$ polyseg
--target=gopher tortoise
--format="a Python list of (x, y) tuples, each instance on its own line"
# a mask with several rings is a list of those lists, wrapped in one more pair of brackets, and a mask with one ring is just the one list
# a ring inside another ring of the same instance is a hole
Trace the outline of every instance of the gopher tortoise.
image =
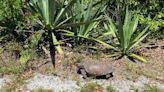
[(98, 77), (103, 76), (107, 79), (114, 76), (114, 70), (111, 64), (97, 62), (87, 61), (85, 62), (83, 62), (77, 63), (77, 68), (79, 72), (83, 75), (83, 78), (92, 77)]

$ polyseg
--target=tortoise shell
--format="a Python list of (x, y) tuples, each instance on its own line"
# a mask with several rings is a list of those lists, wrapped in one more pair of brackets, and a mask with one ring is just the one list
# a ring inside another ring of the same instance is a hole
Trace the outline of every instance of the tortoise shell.
[(112, 73), (113, 73), (114, 70), (111, 64), (99, 62), (87, 61), (86, 62), (82, 62), (77, 64), (78, 69), (84, 69), (87, 74), (87, 75), (92, 76), (99, 76), (106, 75)]

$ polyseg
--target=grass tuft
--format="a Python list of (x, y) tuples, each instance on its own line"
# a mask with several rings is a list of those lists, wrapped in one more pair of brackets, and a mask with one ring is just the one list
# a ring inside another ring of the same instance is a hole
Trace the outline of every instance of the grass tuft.
[(39, 89), (35, 89), (30, 92), (54, 92), (54, 91), (50, 89), (46, 89), (40, 88)]
[(107, 92), (118, 92), (112, 87), (114, 86), (111, 85), (107, 86)]
[(103, 87), (100, 85), (96, 83), (89, 83), (87, 84), (80, 89), (80, 92), (103, 92)]

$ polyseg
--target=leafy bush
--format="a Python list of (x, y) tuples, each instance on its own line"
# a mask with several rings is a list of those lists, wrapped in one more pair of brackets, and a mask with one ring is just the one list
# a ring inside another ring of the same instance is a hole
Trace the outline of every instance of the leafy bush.
[(7, 35), (8, 37), (10, 32), (11, 34), (16, 36), (16, 34), (15, 30), (17, 25), (18, 25), (19, 21), (23, 19), (22, 17), (23, 17), (21, 13), (22, 4), (20, 0), (0, 0), (0, 5), (1, 3), (0, 10), (0, 25), (1, 29), (0, 34), (1, 39), (0, 37), (1, 40), (5, 38), (4, 36), (6, 35), (6, 37)]
[[(38, 36), (39, 32), (34, 33), (39, 29), (36, 29), (32, 26), (34, 25), (33, 21), (30, 20), (36, 17), (34, 16), (25, 16), (23, 10), (23, 9), (25, 6), (23, 0), (0, 0), (0, 5), (1, 3), (0, 10), (0, 42), (2, 46), (5, 50), (9, 50), (18, 52), (18, 57), (19, 55), (21, 56), (20, 61), (26, 61), (34, 57), (35, 51), (38, 44), (38, 43), (40, 36)], [(32, 41), (29, 41), (29, 39), (32, 39)], [(24, 57), (26, 58), (23, 58)]]
[[(117, 18), (118, 16), (122, 16), (122, 15), (124, 11), (126, 7), (127, 6), (128, 6), (130, 10), (135, 11), (136, 11), (140, 14), (139, 18), (139, 22), (140, 24), (144, 24), (145, 22), (149, 22), (147, 23), (151, 24), (150, 29), (152, 31), (157, 31), (161, 29), (163, 26), (164, 28), (164, 19), (163, 21), (164, 15), (164, 11), (163, 13), (164, 8), (163, 7), (164, 1), (160, 0), (143, 0), (145, 1), (141, 0), (110, 0), (108, 4), (108, 11), (110, 11), (110, 13), (109, 14), (117, 20)], [(122, 13), (121, 15), (118, 15), (121, 11)]]
[(25, 34), (24, 30), (23, 30), (25, 26), (22, 26), (25, 20), (24, 16), (23, 18), (22, 8), (24, 7), (23, 4), (22, 0), (0, 0), (0, 5), (1, 3), (0, 10), (0, 41), (2, 48), (3, 46), (5, 50), (8, 49), (6, 50), (16, 51), (20, 52), (23, 48), (22, 44), (24, 40), (29, 36)]
[(9, 24), (10, 23), (12, 22), (13, 23), (17, 21), (22, 19), (22, 11), (21, 10), (23, 6), (23, 4), (22, 0), (0, 0), (0, 5), (1, 3), (0, 10), (0, 21), (4, 20), (2, 21), (5, 22), (3, 21), (7, 22), (7, 20)]

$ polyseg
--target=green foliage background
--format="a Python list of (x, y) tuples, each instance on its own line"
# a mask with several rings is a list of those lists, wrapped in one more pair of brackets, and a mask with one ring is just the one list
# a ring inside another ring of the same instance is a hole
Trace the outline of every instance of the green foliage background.
[[(26, 55), (23, 57), (30, 57), (34, 55), (28, 56), (29, 54), (25, 52), (35, 52), (35, 50), (39, 48), (38, 47), (40, 43), (44, 43), (44, 45), (47, 45), (48, 40), (47, 33), (43, 32), (40, 34), (36, 32), (39, 30), (45, 30), (45, 28), (38, 27), (39, 25), (38, 20), (37, 23), (33, 23), (34, 21), (38, 19), (33, 15), (28, 16), (24, 16), (23, 12), (23, 8), (27, 8), (25, 0), (0, 0), (0, 44), (8, 49), (10, 48), (11, 49), (18, 50), (20, 55)], [(164, 35), (164, 1), (162, 0), (104, 0), (104, 2), (108, 2), (103, 6), (108, 8), (103, 12), (105, 13), (101, 13), (103, 17), (106, 14), (111, 17), (115, 23), (117, 27), (119, 17), (122, 21), (125, 16), (125, 9), (128, 5), (130, 11), (139, 13), (139, 26), (146, 23), (151, 25), (149, 31), (153, 32), (155, 33), (150, 35), (154, 38), (158, 36), (159, 34), (162, 38)], [(104, 30), (103, 21), (101, 21), (98, 26), (89, 32), (89, 36), (98, 35), (103, 34)], [(71, 19), (74, 18), (69, 15), (71, 8), (70, 10), (65, 16), (64, 14), (65, 18), (66, 18), (70, 17), (69, 21), (65, 20), (69, 23), (72, 23)], [(61, 40), (65, 40), (66, 37), (61, 36), (61, 32), (56, 31), (58, 32), (55, 33), (59, 34)], [(88, 6), (91, 0), (83, 0), (85, 5)], [(92, 10), (96, 12), (96, 10), (101, 5), (96, 5)], [(97, 2), (103, 1), (101, 0), (92, 0), (94, 4)], [(61, 0), (61, 2), (66, 1), (72, 1), (70, 0)], [(69, 28), (63, 28), (70, 31), (71, 27)], [(72, 21), (75, 22), (82, 22), (80, 21)], [(81, 41), (83, 45), (86, 41), (83, 42)], [(90, 14), (92, 18), (94, 15)], [(65, 21), (64, 18), (60, 20)], [(85, 26), (85, 28), (89, 27), (90, 26)], [(68, 25), (63, 25), (66, 26), (70, 26)], [(64, 6), (60, 6), (60, 8), (62, 7)], [(93, 19), (91, 21), (95, 19), (93, 17)], [(76, 41), (75, 44), (77, 44)], [(74, 19), (77, 20), (79, 19)], [(70, 39), (68, 42), (69, 43)]]
[[(120, 11), (125, 9), (125, 6), (129, 6), (129, 9), (133, 11), (138, 11), (139, 14), (141, 14), (140, 19), (140, 23), (142, 24), (146, 22), (147, 22), (152, 25), (151, 26), (150, 29), (153, 31), (157, 31), (161, 29), (163, 26), (164, 28), (164, 1), (162, 0), (106, 0), (110, 3), (108, 3), (109, 9), (107, 12), (108, 12), (114, 8), (114, 9), (119, 8), (119, 12)], [(92, 0), (85, 0), (86, 2), (87, 3)], [(96, 2), (101, 0), (95, 0), (95, 2)]]

